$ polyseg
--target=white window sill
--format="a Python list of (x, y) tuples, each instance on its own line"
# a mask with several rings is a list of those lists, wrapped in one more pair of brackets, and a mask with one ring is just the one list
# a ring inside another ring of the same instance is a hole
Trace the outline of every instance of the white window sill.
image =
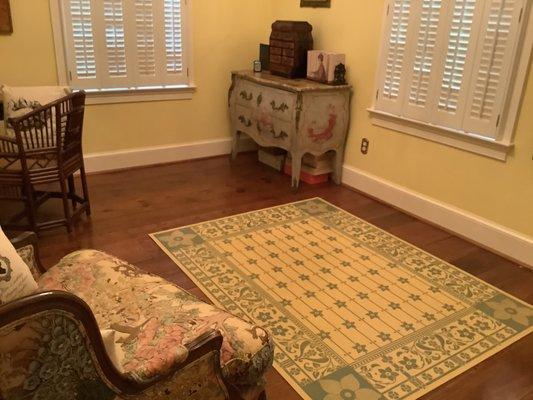
[(90, 105), (103, 104), (128, 103), (141, 102), (177, 100), (191, 100), (196, 90), (196, 86), (184, 86), (179, 87), (165, 88), (151, 88), (129, 89), (105, 90), (92, 90), (86, 89), (86, 104)]
[(432, 141), (485, 156), (502, 161), (506, 160), (508, 154), (514, 147), (514, 143), (488, 139), (478, 136), (470, 135), (463, 132), (413, 120), (370, 108), (368, 110), (371, 116), (372, 124)]

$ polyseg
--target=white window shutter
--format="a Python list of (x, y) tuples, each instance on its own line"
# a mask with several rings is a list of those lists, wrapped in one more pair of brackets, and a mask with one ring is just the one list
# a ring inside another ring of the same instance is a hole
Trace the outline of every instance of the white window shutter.
[(88, 89), (126, 89), (134, 87), (154, 87), (187, 84), (189, 80), (186, 55), (184, 51), (184, 27), (186, 23), (186, 9), (181, 0), (66, 0), (61, 2), (62, 6), (67, 59), (72, 87)]
[(182, 0), (164, 0), (164, 23), (165, 45), (165, 58), (166, 62), (165, 69), (165, 81), (170, 84), (182, 83), (186, 81), (188, 72), (185, 63), (185, 57), (183, 45), (184, 40), (183, 36), (184, 26), (184, 7), (182, 7)]
[(447, 26), (445, 22), (448, 18), (450, 9), (450, 2), (445, 0), (421, 0), (416, 3), (416, 7), (412, 10), (417, 12), (416, 33), (414, 51), (406, 69), (406, 78), (408, 82), (406, 88), (407, 92), (404, 101), (402, 115), (409, 118), (425, 122), (431, 122), (431, 114), (434, 103), (434, 89), (436, 85), (438, 65), (442, 63), (442, 55), (447, 45), (445, 35)]
[(97, 65), (97, 54), (93, 16), (93, 11), (91, 0), (69, 0), (63, 2), (63, 17), (65, 21), (65, 47), (68, 54), (67, 62), (70, 84), (75, 87), (82, 88), (89, 88), (99, 86), (99, 76), (101, 72)]
[(136, 51), (138, 74), (141, 77), (150, 77), (154, 78), (156, 75), (156, 68), (155, 35), (154, 10), (153, 0), (135, 0), (135, 19), (136, 41)]
[(475, 57), (476, 61), (473, 70), (473, 78), (471, 82), (471, 90), (469, 95), (464, 118), (464, 130), (484, 137), (497, 138), (498, 134), (498, 128), (507, 96), (506, 90), (509, 85), (513, 65), (516, 55), (518, 41), (521, 29), (520, 18), (524, 5), (524, 0), (486, 0), (486, 8), (481, 27), (481, 36)]
[(435, 96), (436, 103), (433, 113), (434, 122), (439, 125), (458, 130), (462, 129), (463, 118), (465, 111), (468, 91), (470, 87), (477, 41), (479, 36), (481, 22), (484, 10), (484, 1), (470, 0), (454, 0), (447, 24), (448, 28), (446, 33), (447, 47), (445, 51), (444, 59), (440, 66)]
[(410, 22), (415, 20), (417, 14), (411, 12), (414, 0), (390, 0), (387, 6), (387, 17), (385, 29), (385, 39), (381, 50), (380, 65), (378, 73), (378, 87), (376, 95), (376, 107), (380, 110), (394, 114), (400, 114), (401, 112), (405, 85), (406, 85), (405, 74), (405, 69), (412, 47), (411, 41), (409, 40), (410, 34), (413, 30), (413, 24)]

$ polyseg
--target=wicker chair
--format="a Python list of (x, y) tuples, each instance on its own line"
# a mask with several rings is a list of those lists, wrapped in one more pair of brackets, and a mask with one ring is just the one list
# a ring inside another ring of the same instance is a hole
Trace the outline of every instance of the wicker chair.
[[(21, 117), (7, 120), (9, 126), (13, 128), (14, 135), (0, 136), (0, 201), (22, 202), (25, 210), (14, 215), (2, 224), (6, 229), (39, 231), (59, 226), (66, 226), (68, 231), (71, 232), (74, 220), (84, 212), (90, 216), (90, 206), (82, 150), (82, 139), (85, 96), (85, 92), (76, 92), (39, 108)], [(42, 222), (37, 220), (37, 209), (50, 198), (59, 198), (63, 201), (64, 218)], [(76, 195), (74, 175), (79, 170), (82, 184), (83, 197)], [(53, 184), (59, 184), (60, 191), (51, 191), (47, 189)]]

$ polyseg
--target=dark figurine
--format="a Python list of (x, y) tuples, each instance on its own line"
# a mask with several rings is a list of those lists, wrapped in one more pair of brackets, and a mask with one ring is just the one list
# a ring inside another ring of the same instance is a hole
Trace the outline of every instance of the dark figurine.
[(335, 67), (334, 76), (334, 80), (333, 84), (336, 85), (342, 85), (346, 84), (346, 68), (344, 64), (340, 63)]

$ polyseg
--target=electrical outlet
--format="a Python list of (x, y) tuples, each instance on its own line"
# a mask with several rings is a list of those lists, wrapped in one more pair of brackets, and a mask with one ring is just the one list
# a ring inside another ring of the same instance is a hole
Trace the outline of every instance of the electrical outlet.
[(369, 140), (367, 138), (363, 138), (361, 144), (361, 153), (365, 155), (368, 154), (369, 148)]

